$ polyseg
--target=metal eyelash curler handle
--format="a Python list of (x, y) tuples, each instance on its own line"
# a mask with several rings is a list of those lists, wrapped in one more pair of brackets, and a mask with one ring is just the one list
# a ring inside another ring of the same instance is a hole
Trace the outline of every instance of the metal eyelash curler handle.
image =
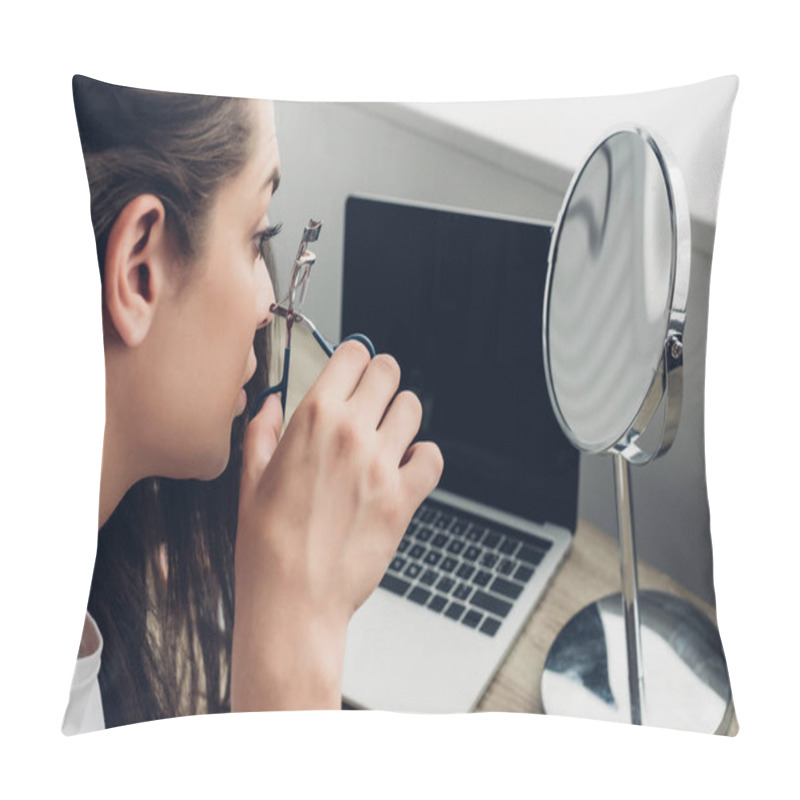
[[(292, 269), (289, 291), (283, 301), (272, 304), (271, 311), (286, 320), (287, 330), (286, 346), (284, 350), (283, 373), (279, 383), (262, 391), (254, 401), (251, 418), (256, 415), (269, 395), (280, 392), (281, 396), (282, 409), (285, 415), (291, 348), (292, 328), (295, 323), (300, 323), (306, 326), (327, 356), (331, 357), (336, 347), (325, 340), (310, 320), (298, 310), (303, 306), (312, 268), (316, 261), (316, 255), (307, 249), (307, 245), (318, 240), (322, 225), (322, 221), (311, 218), (304, 228)], [(342, 341), (353, 339), (361, 342), (368, 350), (371, 358), (376, 355), (374, 346), (367, 336), (357, 332), (346, 337)]]
[(304, 229), (299, 251), (298, 252), (298, 259), (305, 248), (304, 245), (318, 240), (322, 224), (321, 220), (315, 220), (311, 218), (308, 224)]

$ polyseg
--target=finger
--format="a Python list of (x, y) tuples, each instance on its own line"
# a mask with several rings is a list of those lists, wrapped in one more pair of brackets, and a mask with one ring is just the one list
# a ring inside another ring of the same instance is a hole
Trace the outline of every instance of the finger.
[(379, 354), (374, 357), (367, 366), (361, 378), (350, 399), (353, 406), (353, 412), (362, 420), (373, 429), (377, 429), (387, 411), (387, 407), (397, 391), (400, 381), (400, 368), (396, 360), (390, 354)]
[(425, 441), (412, 444), (407, 450), (400, 467), (400, 475), (405, 487), (407, 496), (416, 509), (437, 485), (441, 477), (444, 465), (443, 457), (438, 446), (434, 442)]
[(357, 340), (347, 340), (339, 345), (313, 385), (308, 394), (312, 396), (323, 395), (327, 398), (345, 400), (349, 399), (360, 380), (371, 359), (369, 351), (364, 344)]
[(395, 397), (380, 424), (378, 431), (385, 445), (396, 457), (396, 463), (400, 464), (410, 445), (419, 430), (422, 419), (422, 406), (416, 394), (406, 389)]
[(243, 473), (251, 478), (258, 479), (274, 453), (281, 433), (283, 422), (283, 415), (281, 405), (281, 396), (278, 392), (267, 397), (260, 410), (247, 426), (244, 434), (242, 455), (243, 463)]

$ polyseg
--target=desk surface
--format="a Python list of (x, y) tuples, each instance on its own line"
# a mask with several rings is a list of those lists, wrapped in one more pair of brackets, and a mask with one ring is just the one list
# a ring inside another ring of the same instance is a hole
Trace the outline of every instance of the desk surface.
[[(515, 711), (543, 713), (540, 682), (547, 654), (558, 633), (574, 613), (593, 601), (621, 590), (618, 544), (594, 526), (580, 520), (570, 552), (478, 706), (477, 711)], [(640, 560), (638, 564), (638, 579), (640, 588), (664, 591), (687, 599), (716, 621), (714, 608), (701, 600), (663, 573)], [(739, 730), (735, 714), (728, 735), (734, 735)]]

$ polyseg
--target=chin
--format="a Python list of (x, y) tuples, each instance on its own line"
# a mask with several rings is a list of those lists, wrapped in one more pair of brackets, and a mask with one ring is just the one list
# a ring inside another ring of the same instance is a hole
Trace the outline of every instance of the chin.
[(228, 441), (224, 446), (219, 448), (215, 453), (206, 453), (203, 457), (198, 457), (191, 475), (187, 476), (197, 480), (208, 481), (214, 480), (220, 476), (224, 472), (228, 465), (230, 458), (230, 446)]
[(216, 466), (211, 470), (209, 476), (204, 480), (213, 480), (221, 476), (227, 468), (230, 458), (230, 454), (229, 450), (226, 450), (224, 457), (220, 459)]

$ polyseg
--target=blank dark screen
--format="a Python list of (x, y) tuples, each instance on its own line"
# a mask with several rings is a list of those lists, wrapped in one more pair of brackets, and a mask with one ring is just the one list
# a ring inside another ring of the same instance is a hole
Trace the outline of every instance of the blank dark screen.
[(418, 439), (431, 439), (440, 446), (446, 466), (439, 487), (537, 522), (550, 521), (574, 531), (576, 518), (579, 456), (559, 427), (552, 410), (543, 367), (542, 316), (551, 226), (368, 199), (349, 197), (346, 203), (342, 335), (358, 332), (368, 335), (378, 351), (396, 356), (402, 370), (401, 389), (412, 389), (423, 403), (423, 420)]

